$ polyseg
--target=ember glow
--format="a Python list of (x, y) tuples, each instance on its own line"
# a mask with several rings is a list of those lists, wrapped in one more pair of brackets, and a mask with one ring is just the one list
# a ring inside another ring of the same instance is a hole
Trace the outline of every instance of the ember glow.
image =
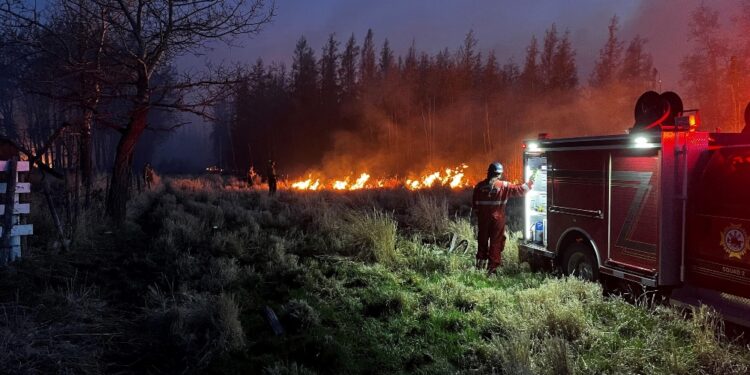
[(453, 189), (460, 189), (470, 187), (471, 183), (467, 177), (465, 171), (468, 167), (465, 163), (453, 168), (445, 168), (435, 171), (411, 176), (407, 178), (389, 177), (373, 177), (370, 173), (364, 172), (344, 177), (336, 178), (308, 175), (306, 179), (301, 179), (291, 183), (292, 189), (313, 191), (324, 190), (331, 190), (348, 191), (368, 189), (389, 188), (405, 188), (411, 190), (427, 189), (437, 187), (445, 187)]

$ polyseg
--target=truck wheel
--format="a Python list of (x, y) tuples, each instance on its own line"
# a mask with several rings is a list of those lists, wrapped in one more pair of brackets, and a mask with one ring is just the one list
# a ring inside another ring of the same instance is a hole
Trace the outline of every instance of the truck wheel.
[(580, 243), (574, 243), (567, 248), (562, 265), (562, 271), (569, 276), (575, 276), (588, 281), (597, 281), (599, 278), (599, 274), (598, 265), (592, 249), (590, 247)]

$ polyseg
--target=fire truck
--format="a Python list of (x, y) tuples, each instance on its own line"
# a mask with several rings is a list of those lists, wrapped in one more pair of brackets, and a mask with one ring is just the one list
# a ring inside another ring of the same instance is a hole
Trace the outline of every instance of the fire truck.
[(626, 134), (554, 139), (544, 136), (524, 142), (524, 166), (526, 178), (535, 177), (533, 188), (524, 198), (524, 237), (519, 247), (521, 259), (535, 266), (552, 265), (566, 274), (604, 283), (638, 284), (645, 290), (653, 290), (668, 296), (673, 303), (680, 305), (709, 305), (722, 314), (726, 320), (750, 326), (750, 123), (750, 103), (745, 112), (745, 128), (741, 133), (699, 132), (700, 115), (698, 110), (683, 111), (681, 98), (673, 93), (646, 92), (636, 103), (635, 124)]

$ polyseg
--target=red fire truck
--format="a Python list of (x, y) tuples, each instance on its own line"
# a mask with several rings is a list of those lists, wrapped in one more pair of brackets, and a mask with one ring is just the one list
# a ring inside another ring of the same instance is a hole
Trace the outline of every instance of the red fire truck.
[[(521, 257), (533, 265), (552, 264), (564, 273), (592, 280), (636, 283), (669, 296), (674, 303), (694, 305), (707, 304), (718, 310), (727, 320), (750, 326), (750, 124), (740, 133), (714, 133), (698, 131), (698, 111), (683, 111), (679, 97), (672, 93), (658, 94), (652, 92), (645, 100), (643, 95), (636, 106), (636, 125), (626, 134), (619, 135), (554, 139), (544, 137), (524, 142), (524, 165), (526, 177), (536, 176), (534, 187), (525, 197), (525, 235), (520, 247)], [(750, 105), (747, 106), (746, 123), (750, 120)]]

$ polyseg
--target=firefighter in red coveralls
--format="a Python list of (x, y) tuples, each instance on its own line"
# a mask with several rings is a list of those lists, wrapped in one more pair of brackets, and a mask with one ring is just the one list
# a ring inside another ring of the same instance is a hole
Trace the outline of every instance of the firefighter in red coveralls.
[(472, 206), (478, 217), (478, 236), (477, 269), (487, 268), (489, 275), (495, 274), (497, 267), (502, 266), (501, 254), (504, 248), (506, 238), (504, 234), (505, 224), (505, 208), (509, 198), (520, 197), (530, 190), (533, 184), (533, 179), (523, 184), (512, 184), (506, 181), (502, 180), (503, 168), (502, 164), (495, 162), (489, 165), (486, 179), (478, 183), (474, 189)]

